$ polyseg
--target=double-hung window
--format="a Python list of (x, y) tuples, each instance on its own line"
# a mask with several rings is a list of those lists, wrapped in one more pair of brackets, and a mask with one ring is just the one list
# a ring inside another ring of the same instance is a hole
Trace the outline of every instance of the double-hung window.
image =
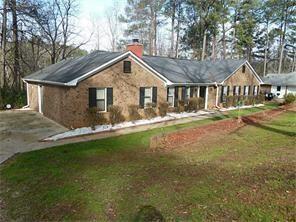
[(106, 88), (99, 88), (97, 89), (96, 90), (96, 102), (97, 108), (101, 111), (106, 111)]
[(249, 92), (250, 86), (244, 86), (244, 96), (248, 96), (249, 94)]
[(149, 103), (151, 104), (152, 102), (152, 88), (150, 87), (146, 87), (144, 91), (144, 105), (146, 108)]
[(222, 86), (221, 97), (221, 102), (226, 102), (226, 96), (228, 96), (228, 90), (229, 92), (228, 88), (229, 89), (228, 87), (230, 86)]
[(170, 87), (169, 89), (168, 87), (168, 94), (167, 99), (170, 106), (174, 106), (174, 100), (175, 88)]
[(234, 86), (233, 89), (233, 94), (234, 96), (238, 96), (240, 93), (240, 86)]
[(253, 95), (256, 96), (258, 95), (258, 86), (254, 86), (253, 91)]
[(126, 73), (131, 73), (131, 61), (124, 61), (123, 64), (123, 72)]

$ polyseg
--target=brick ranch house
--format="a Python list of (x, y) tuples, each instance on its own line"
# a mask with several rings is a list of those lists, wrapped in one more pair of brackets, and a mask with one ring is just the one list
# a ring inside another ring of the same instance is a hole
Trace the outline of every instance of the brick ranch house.
[(126, 52), (110, 52), (96, 51), (80, 58), (65, 60), (45, 68), (22, 79), (27, 85), (27, 91), (28, 107), (41, 113), (45, 116), (69, 128), (75, 128), (89, 125), (87, 111), (89, 107), (97, 107), (108, 115), (108, 106), (113, 105), (121, 106), (124, 117), (128, 117), (128, 105), (139, 105), (140, 109), (144, 109), (147, 103), (158, 104), (167, 100), (171, 107), (177, 107), (179, 99), (184, 101), (192, 97), (200, 97), (204, 99), (204, 109), (212, 109), (221, 105), (223, 98), (227, 95), (258, 95), (262, 81), (247, 60), (233, 60), (201, 61), (152, 56), (143, 56), (143, 46), (135, 40), (133, 43), (128, 45)]

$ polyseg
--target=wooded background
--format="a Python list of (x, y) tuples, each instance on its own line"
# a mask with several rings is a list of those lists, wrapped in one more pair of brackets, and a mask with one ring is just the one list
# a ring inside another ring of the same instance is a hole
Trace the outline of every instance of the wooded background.
[[(268, 73), (280, 73), (296, 71), (296, 0), (127, 0), (124, 12), (120, 13), (116, 8), (116, 1), (114, 1), (114, 8), (107, 11), (105, 15), (108, 35), (111, 51), (124, 51), (126, 45), (133, 38), (138, 38), (144, 44), (145, 54), (202, 60), (236, 59), (245, 58), (253, 65), (258, 73), (262, 76)], [(79, 0), (2, 0), (1, 15), (1, 39), (0, 98), (11, 98), (23, 91), (23, 84), (21, 78), (42, 68), (62, 60), (87, 54), (89, 52), (80, 48), (86, 44), (88, 40), (80, 42), (74, 41), (79, 33), (74, 21), (79, 11)], [(95, 25), (92, 31), (92, 38), (96, 38), (98, 50), (100, 46), (100, 25)]]

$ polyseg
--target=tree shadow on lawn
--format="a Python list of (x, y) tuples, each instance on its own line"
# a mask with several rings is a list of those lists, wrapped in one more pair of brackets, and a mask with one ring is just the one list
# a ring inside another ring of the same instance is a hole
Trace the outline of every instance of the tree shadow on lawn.
[(250, 118), (246, 116), (241, 118), (243, 123), (245, 123), (245, 124), (260, 128), (264, 130), (270, 131), (276, 133), (291, 137), (295, 137), (296, 136), (296, 132), (287, 131), (271, 127), (264, 124), (262, 124), (259, 122), (257, 122)]

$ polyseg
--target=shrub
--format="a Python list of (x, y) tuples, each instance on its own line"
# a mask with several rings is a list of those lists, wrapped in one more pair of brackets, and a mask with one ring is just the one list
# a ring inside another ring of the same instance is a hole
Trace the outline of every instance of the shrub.
[(188, 111), (192, 112), (193, 111), (197, 111), (199, 108), (199, 98), (195, 98), (197, 97), (193, 98), (190, 98), (188, 102)]
[(149, 119), (153, 118), (157, 116), (155, 109), (154, 110), (153, 105), (154, 104), (150, 103), (145, 105), (147, 106), (144, 108), (144, 113), (146, 118)]
[(94, 131), (96, 125), (102, 125), (107, 123), (107, 119), (105, 118), (103, 113), (99, 111), (96, 107), (92, 107), (91, 109), (90, 107), (87, 111), (88, 116), (89, 124)]
[(292, 94), (293, 93), (288, 93), (288, 94), (284, 96), (284, 100), (285, 104), (290, 104), (296, 101), (296, 95)]
[(186, 109), (185, 105), (185, 102), (182, 100), (178, 100), (178, 112), (185, 112), (185, 107)]
[(20, 108), (26, 105), (26, 92), (23, 90), (21, 91), (9, 88), (1, 88), (0, 91), (0, 110), (3, 109), (6, 104), (11, 104), (13, 108)]
[(123, 115), (122, 114), (122, 109), (118, 106), (113, 106), (115, 105), (108, 107), (109, 116), (109, 120), (112, 125), (123, 122), (125, 119)]
[(138, 120), (142, 118), (139, 112), (138, 111), (139, 107), (136, 105), (130, 105), (128, 106), (129, 120), (133, 121)]
[(169, 105), (167, 102), (164, 102), (160, 103), (158, 108), (159, 112), (159, 115), (162, 117), (166, 116), (168, 111)]
[(200, 97), (199, 99), (198, 97), (198, 108), (199, 110), (205, 108), (205, 99)]
[(234, 106), (235, 102), (235, 97), (233, 96), (227, 96), (226, 98), (226, 102), (225, 103), (226, 107), (230, 107)]

